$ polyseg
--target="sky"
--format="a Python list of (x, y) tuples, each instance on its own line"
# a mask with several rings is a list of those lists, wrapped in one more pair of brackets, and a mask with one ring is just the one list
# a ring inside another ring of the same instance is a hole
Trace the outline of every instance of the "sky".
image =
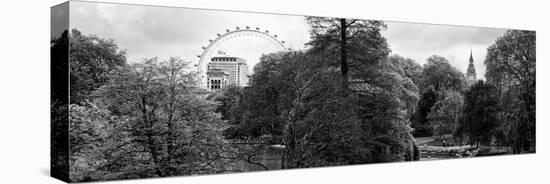
[[(279, 40), (285, 40), (285, 46), (296, 50), (305, 48), (304, 45), (309, 39), (308, 27), (303, 16), (251, 13), (181, 8), (127, 5), (72, 1), (70, 11), (70, 29), (77, 29), (86, 34), (91, 34), (103, 38), (114, 39), (120, 49), (126, 50), (129, 62), (137, 62), (145, 58), (157, 57), (162, 60), (171, 57), (179, 57), (187, 61), (198, 63), (197, 55), (202, 54), (202, 47), (209, 44), (209, 39), (215, 40), (218, 33), (224, 33), (226, 29), (235, 30), (238, 25), (241, 29), (248, 25), (253, 28), (258, 27), (263, 31), (268, 30), (270, 34), (277, 34)], [(430, 55), (439, 55), (447, 58), (452, 65), (462, 72), (466, 72), (471, 49), (478, 79), (482, 79), (485, 71), (483, 63), (486, 53), (486, 49), (500, 36), (504, 34), (505, 29), (469, 27), (395, 22), (385, 21), (389, 29), (382, 31), (393, 53), (413, 59), (422, 66)], [(249, 61), (249, 70), (251, 71), (256, 61)]]
[(50, 35), (52, 39), (54, 39), (60, 37), (63, 32), (64, 31), (68, 29), (69, 25), (69, 3), (63, 3), (52, 7), (51, 12), (52, 12), (50, 16), (51, 25)]

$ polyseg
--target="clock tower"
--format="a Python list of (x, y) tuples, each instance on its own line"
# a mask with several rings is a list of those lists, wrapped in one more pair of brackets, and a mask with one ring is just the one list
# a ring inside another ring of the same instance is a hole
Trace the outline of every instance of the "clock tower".
[(469, 61), (469, 65), (466, 74), (466, 78), (468, 85), (473, 85), (476, 81), (476, 71), (473, 62), (474, 62), (472, 54), (472, 52), (471, 50)]

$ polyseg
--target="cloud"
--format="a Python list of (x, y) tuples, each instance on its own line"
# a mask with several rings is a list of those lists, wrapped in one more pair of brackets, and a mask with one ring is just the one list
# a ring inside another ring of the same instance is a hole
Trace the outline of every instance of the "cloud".
[(393, 53), (413, 59), (421, 65), (425, 63), (427, 58), (432, 55), (439, 55), (448, 59), (452, 65), (464, 73), (467, 69), (471, 49), (473, 54), (474, 64), (477, 71), (477, 79), (484, 79), (485, 67), (483, 63), (486, 53), (486, 48), (492, 44), (498, 37), (504, 34), (505, 29), (487, 28), (459, 26), (424, 24), (393, 22), (386, 22), (389, 28), (382, 34), (387, 38)]
[[(110, 38), (115, 40), (121, 49), (127, 50), (129, 62), (135, 62), (145, 58), (157, 57), (164, 59), (171, 57), (180, 57), (187, 61), (198, 62), (196, 55), (203, 53), (202, 46), (208, 46), (208, 39), (215, 39), (217, 33), (224, 33), (226, 29), (234, 30), (236, 26), (243, 28), (248, 25), (253, 28), (259, 27), (263, 30), (269, 29), (271, 34), (277, 34), (281, 40), (286, 40), (285, 46), (301, 50), (309, 39), (308, 27), (303, 16), (296, 16), (195, 9), (148, 6), (126, 5), (88, 2), (71, 2), (71, 27), (77, 29), (86, 34), (94, 34), (103, 38)], [(395, 22), (387, 22), (388, 29), (382, 33), (387, 39), (393, 53), (413, 59), (420, 64), (424, 64), (430, 55), (440, 55), (447, 58), (454, 66), (465, 73), (467, 67), (470, 52), (472, 48), (478, 78), (483, 78), (484, 72), (483, 61), (486, 53), (486, 49), (496, 38), (504, 33), (503, 29), (409, 23)], [(254, 61), (249, 61), (249, 69), (253, 68)]]
[(237, 25), (243, 28), (248, 25), (253, 28), (259, 27), (263, 30), (268, 29), (272, 34), (276, 34), (290, 46), (296, 48), (302, 48), (308, 37), (307, 27), (302, 16), (283, 16), (268, 14), (256, 14), (237, 12), (164, 7), (127, 5), (83, 2), (72, 2), (71, 26), (87, 34), (94, 34), (104, 38), (112, 38), (118, 43), (119, 47), (127, 50), (129, 61), (134, 62), (143, 58), (158, 57), (162, 58), (175, 57), (181, 57), (187, 60), (196, 62), (196, 55), (202, 53), (202, 46), (208, 46), (208, 39), (215, 39), (217, 33), (224, 33), (226, 29), (234, 30)]

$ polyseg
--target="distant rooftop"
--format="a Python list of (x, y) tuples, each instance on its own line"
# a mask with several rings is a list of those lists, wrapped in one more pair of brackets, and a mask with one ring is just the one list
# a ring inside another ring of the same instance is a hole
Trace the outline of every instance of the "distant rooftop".
[(230, 56), (216, 56), (211, 58), (211, 61), (220, 61), (235, 62), (242, 63), (246, 64), (246, 60), (242, 58)]

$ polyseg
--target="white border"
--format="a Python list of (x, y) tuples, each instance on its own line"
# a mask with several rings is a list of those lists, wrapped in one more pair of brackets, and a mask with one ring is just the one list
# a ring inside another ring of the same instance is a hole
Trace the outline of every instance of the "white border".
[[(550, 78), (548, 48), (550, 30), (548, 21), (549, 13), (548, 6), (543, 1), (527, 0), (488, 0), (484, 1), (468, 0), (443, 1), (439, 0), (378, 0), (374, 1), (350, 0), (224, 0), (102, 0), (109, 2), (233, 10), (308, 15), (331, 16), (442, 24), (477, 26), (537, 30), (538, 65), (537, 104), (537, 153), (529, 155), (493, 157), (455, 160), (381, 164), (314, 169), (309, 169), (208, 176), (178, 177), (110, 182), (109, 183), (238, 183), (271, 183), (275, 184), (298, 183), (539, 183), (548, 183), (550, 156), (549, 152), (550, 132), (548, 124), (548, 98), (544, 95), (550, 92), (547, 82)], [(0, 79), (2, 90), (0, 90), (1, 113), (0, 144), (0, 183), (63, 183), (48, 176), (49, 168), (49, 61), (49, 11), (51, 6), (61, 3), (63, 0), (5, 1), (0, 8), (3, 36)]]

